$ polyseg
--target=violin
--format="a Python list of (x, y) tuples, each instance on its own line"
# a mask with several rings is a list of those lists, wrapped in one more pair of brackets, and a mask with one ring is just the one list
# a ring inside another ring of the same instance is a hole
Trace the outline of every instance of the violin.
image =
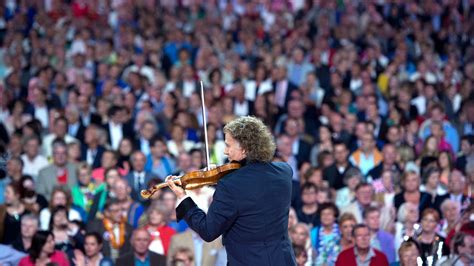
[[(178, 177), (174, 177), (172, 180), (175, 184), (180, 185), (183, 189), (190, 190), (196, 189), (208, 185), (214, 185), (224, 176), (240, 168), (242, 166), (238, 163), (230, 163), (208, 170), (202, 170), (192, 171), (183, 175)], [(152, 187), (148, 189), (141, 191), (141, 195), (144, 199), (148, 199), (155, 193), (160, 189), (168, 186), (168, 182), (163, 182)]]

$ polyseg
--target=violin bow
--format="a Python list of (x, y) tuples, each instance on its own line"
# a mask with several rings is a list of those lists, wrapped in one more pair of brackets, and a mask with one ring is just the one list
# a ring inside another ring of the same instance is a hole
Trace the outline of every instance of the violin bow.
[(202, 111), (203, 124), (204, 132), (205, 148), (206, 156), (206, 160), (207, 170), (210, 170), (210, 161), (209, 148), (207, 130), (206, 110), (204, 96), (204, 89), (203, 82), (201, 79), (200, 83), (201, 87), (201, 91)]

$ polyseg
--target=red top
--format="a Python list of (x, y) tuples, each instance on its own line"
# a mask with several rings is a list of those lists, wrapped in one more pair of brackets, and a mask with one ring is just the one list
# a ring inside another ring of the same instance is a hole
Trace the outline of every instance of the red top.
[(68, 178), (67, 173), (67, 171), (64, 171), (62, 175), (58, 175), (57, 178), (57, 183), (61, 185), (66, 185), (67, 183)]
[[(54, 252), (50, 257), (50, 261), (51, 263), (55, 263), (59, 266), (68, 266), (70, 265), (68, 260), (66, 256), (63, 252), (58, 251), (54, 251)], [(18, 265), (21, 266), (34, 266), (35, 264), (36, 263), (32, 262), (29, 256), (27, 256), (20, 260), (20, 261)]]
[[(356, 257), (355, 258), (354, 248), (348, 248), (340, 253), (336, 261), (336, 266), (357, 266)], [(375, 256), (371, 258), (370, 262), (370, 266), (388, 266), (389, 264), (386, 256), (381, 252), (375, 249), (373, 249), (375, 254)]]
[[(176, 232), (174, 229), (169, 226), (165, 225), (154, 229), (157, 229), (159, 233), (159, 237), (161, 238), (162, 243), (165, 254), (163, 255), (167, 255), (168, 250), (172, 236), (177, 233)], [(151, 226), (146, 225), (148, 226), (144, 227), (148, 230)], [(152, 233), (152, 240), (154, 240), (154, 237)]]

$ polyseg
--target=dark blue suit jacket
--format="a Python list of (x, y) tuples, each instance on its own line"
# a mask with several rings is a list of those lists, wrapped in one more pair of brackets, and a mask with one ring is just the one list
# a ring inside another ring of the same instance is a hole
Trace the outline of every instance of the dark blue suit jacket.
[(207, 214), (197, 207), (191, 198), (185, 199), (177, 208), (177, 217), (180, 221), (183, 217), (190, 227), (200, 235), (202, 239), (209, 242), (223, 234), (223, 243), (226, 248), (229, 265), (257, 265), (261, 266), (268, 265), (296, 265), (294, 254), (288, 235), (288, 216), (291, 199), (292, 181), (292, 170), (288, 164), (280, 162), (272, 163), (250, 163), (227, 175), (218, 182), (215, 193)]

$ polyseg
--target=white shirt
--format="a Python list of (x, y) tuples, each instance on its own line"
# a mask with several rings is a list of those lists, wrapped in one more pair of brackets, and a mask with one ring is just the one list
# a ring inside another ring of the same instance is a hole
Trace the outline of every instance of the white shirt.
[[(43, 230), (48, 230), (51, 216), (51, 213), (49, 209), (47, 208), (42, 209), (39, 216), (40, 222), (40, 229)], [(68, 218), (70, 221), (77, 220), (82, 221), (82, 217), (80, 216), (79, 212), (73, 209), (70, 209), (68, 213)]]
[(36, 107), (35, 105), (35, 110), (34, 117), (40, 121), (41, 123), (43, 128), (49, 128), (49, 121), (48, 110), (46, 106), (40, 107)]
[(116, 124), (112, 122), (110, 122), (109, 125), (110, 134), (111, 140), (110, 139), (111, 145), (111, 146), (114, 150), (118, 150), (119, 144), (123, 137), (122, 125), (120, 124)]
[(196, 85), (194, 81), (183, 81), (183, 96), (187, 98), (189, 98), (196, 89), (195, 86)]
[(48, 166), (48, 162), (46, 158), (45, 157), (41, 155), (37, 155), (36, 157), (31, 160), (30, 160), (26, 154), (20, 155), (24, 165), (23, 170), (23, 174), (32, 176), (35, 180), (38, 175), (40, 170), (45, 167)]
[(234, 114), (238, 116), (247, 116), (249, 113), (249, 105), (247, 101), (240, 103), (237, 101), (235, 101), (234, 106)]

